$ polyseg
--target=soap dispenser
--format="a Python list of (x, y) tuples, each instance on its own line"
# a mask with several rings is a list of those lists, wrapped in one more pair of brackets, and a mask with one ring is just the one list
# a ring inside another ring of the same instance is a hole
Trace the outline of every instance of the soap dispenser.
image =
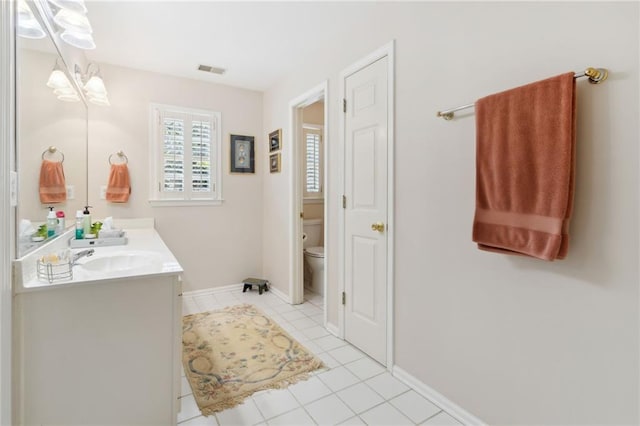
[(85, 206), (85, 208), (83, 212), (83, 232), (86, 239), (87, 234), (91, 234), (91, 217), (89, 209), (92, 206)]
[(53, 237), (56, 233), (56, 230), (58, 223), (56, 212), (54, 211), (54, 207), (49, 207), (50, 210), (47, 217), (46, 228), (47, 226), (47, 238)]
[(84, 220), (82, 210), (77, 210), (76, 214), (75, 237), (78, 241), (79, 240), (84, 238)]

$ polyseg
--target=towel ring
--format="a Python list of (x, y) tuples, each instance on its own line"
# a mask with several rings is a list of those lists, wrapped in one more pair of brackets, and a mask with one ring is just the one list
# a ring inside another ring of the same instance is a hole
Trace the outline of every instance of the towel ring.
[(122, 159), (123, 159), (124, 163), (124, 164), (128, 164), (128, 158), (124, 153), (123, 151), (118, 151), (117, 153), (113, 154), (110, 155), (108, 161), (110, 165), (113, 165), (112, 158), (115, 154), (116, 155)]
[(48, 153), (50, 153), (52, 155), (56, 153), (56, 152), (60, 154), (61, 156), (60, 164), (61, 163), (63, 163), (65, 158), (63, 153), (60, 151), (54, 146), (50, 146), (49, 148), (44, 151), (43, 150), (42, 156), (41, 156), (43, 160), (45, 159), (45, 155)]

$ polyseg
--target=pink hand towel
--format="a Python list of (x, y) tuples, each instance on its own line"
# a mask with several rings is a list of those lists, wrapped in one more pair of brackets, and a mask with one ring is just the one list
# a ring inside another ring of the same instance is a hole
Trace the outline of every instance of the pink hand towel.
[(111, 164), (110, 172), (106, 194), (106, 200), (115, 203), (124, 203), (128, 201), (131, 191), (130, 182), (130, 178), (127, 164)]
[(482, 250), (525, 255), (547, 260), (564, 259), (568, 250), (568, 231), (573, 202), (575, 166), (575, 80), (572, 72), (479, 99), (475, 104), (477, 137), (476, 156), (476, 208), (473, 229), (473, 239)]
[(43, 160), (41, 166), (39, 182), (39, 188), (40, 202), (44, 204), (57, 203), (66, 202), (66, 186), (64, 172), (62, 162), (56, 162), (47, 160)]

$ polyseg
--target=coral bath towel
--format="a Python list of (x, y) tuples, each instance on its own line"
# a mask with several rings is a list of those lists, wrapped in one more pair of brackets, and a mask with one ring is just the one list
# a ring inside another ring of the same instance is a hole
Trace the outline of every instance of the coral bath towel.
[(130, 178), (127, 164), (111, 164), (110, 172), (106, 194), (106, 200), (110, 202), (119, 203), (124, 203), (128, 201), (131, 191), (130, 182)]
[(56, 162), (47, 160), (43, 160), (41, 166), (39, 184), (39, 188), (40, 202), (44, 204), (53, 203), (60, 203), (66, 201), (66, 186), (64, 172), (62, 162)]
[(479, 99), (476, 103), (476, 208), (473, 229), (473, 239), (480, 249), (505, 253), (526, 255), (546, 260), (564, 259), (568, 249), (568, 229), (573, 203), (575, 164), (575, 81), (573, 72), (561, 75)]

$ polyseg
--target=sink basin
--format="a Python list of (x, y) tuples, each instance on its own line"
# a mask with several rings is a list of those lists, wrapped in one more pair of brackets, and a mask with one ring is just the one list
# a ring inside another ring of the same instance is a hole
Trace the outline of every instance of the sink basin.
[(160, 264), (159, 256), (155, 253), (149, 252), (127, 252), (125, 253), (116, 253), (104, 256), (100, 255), (96, 257), (90, 257), (82, 262), (78, 262), (78, 266), (88, 271), (101, 272), (124, 271), (152, 267)]

